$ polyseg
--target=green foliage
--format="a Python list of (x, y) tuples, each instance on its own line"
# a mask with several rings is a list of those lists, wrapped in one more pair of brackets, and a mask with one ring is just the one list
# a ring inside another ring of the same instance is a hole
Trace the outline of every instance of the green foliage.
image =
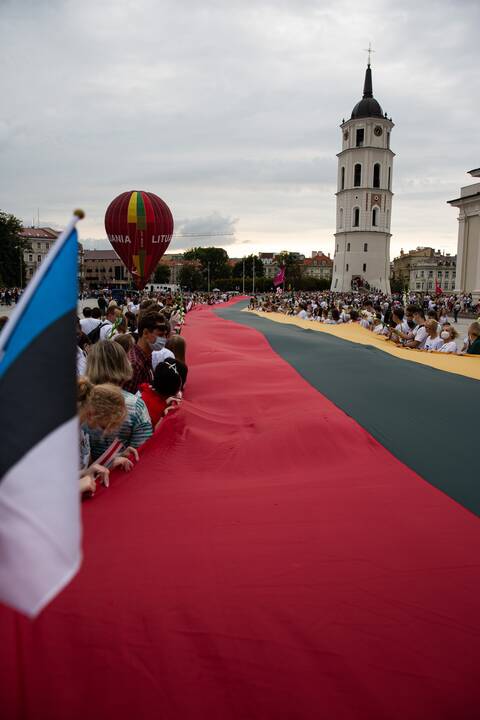
[(277, 257), (279, 265), (285, 265), (285, 285), (287, 288), (290, 284), (294, 289), (301, 289), (303, 274), (303, 266), (298, 253), (286, 252)]
[(245, 262), (245, 276), (252, 277), (253, 271), (253, 265), (255, 265), (255, 276), (258, 278), (264, 277), (265, 273), (264, 264), (260, 258), (252, 254), (245, 258), (245, 261), (241, 260), (236, 263), (233, 268), (232, 274), (234, 278), (243, 278), (243, 262)]
[(167, 265), (160, 262), (157, 267), (154, 274), (153, 279), (154, 283), (159, 284), (169, 284), (170, 280), (170, 270)]
[(23, 260), (23, 253), (24, 249), (28, 248), (28, 243), (19, 235), (23, 225), (20, 220), (13, 215), (0, 211), (0, 284), (9, 287), (20, 286), (24, 284), (25, 272), (25, 268)]
[(184, 260), (197, 261), (200, 263), (201, 269), (204, 273), (206, 279), (209, 269), (210, 277), (210, 285), (220, 278), (228, 278), (231, 273), (228, 263), (228, 254), (223, 248), (209, 247), (204, 248), (198, 247), (190, 250), (184, 253)]
[(404, 285), (401, 279), (399, 278), (395, 278), (390, 281), (391, 288), (391, 292), (394, 293), (400, 293), (404, 291)]
[(204, 289), (207, 287), (207, 282), (202, 271), (200, 270), (195, 262), (184, 263), (179, 274), (179, 283), (181, 286), (193, 291)]

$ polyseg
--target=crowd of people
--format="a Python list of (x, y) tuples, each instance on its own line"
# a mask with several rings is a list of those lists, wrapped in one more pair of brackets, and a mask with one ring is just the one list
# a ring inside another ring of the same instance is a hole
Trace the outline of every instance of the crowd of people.
[(94, 495), (98, 481), (108, 486), (110, 473), (113, 469), (131, 470), (140, 457), (138, 449), (151, 438), (168, 413), (177, 409), (181, 403), (188, 373), (185, 339), (180, 334), (184, 316), (189, 306), (182, 296), (163, 295), (140, 297), (127, 296), (122, 306), (102, 292), (93, 306), (87, 305), (77, 323), (77, 399), (80, 424), (80, 490), (86, 496)]
[[(258, 298), (252, 297), (249, 305), (250, 309), (268, 312), (275, 312), (297, 317), (303, 320), (328, 324), (355, 323), (376, 334), (384, 336), (386, 340), (404, 348), (433, 352), (456, 354), (480, 355), (480, 318), (470, 323), (467, 334), (462, 339), (461, 348), (456, 341), (458, 335), (455, 325), (462, 307), (458, 297), (433, 296), (416, 294), (386, 296), (379, 293), (350, 293), (312, 292), (286, 293), (277, 291)], [(450, 321), (449, 314), (454, 314), (454, 323)]]
[[(108, 486), (111, 471), (119, 468), (128, 472), (139, 460), (139, 448), (152, 437), (167, 415), (180, 407), (187, 379), (186, 344), (181, 332), (185, 314), (197, 304), (210, 304), (229, 301), (230, 293), (193, 293), (187, 296), (162, 293), (126, 295), (119, 304), (104, 290), (82, 309), (82, 317), (77, 317), (77, 400), (80, 425), (79, 451), (80, 459), (79, 482), (83, 496), (93, 496), (99, 481)], [(329, 324), (353, 323), (384, 337), (387, 341), (408, 349), (455, 354), (480, 355), (480, 321), (471, 322), (460, 346), (455, 327), (459, 313), (474, 307), (468, 298), (409, 294), (386, 296), (379, 293), (284, 292), (278, 291), (251, 297), (249, 307), (261, 311), (282, 313), (308, 321)], [(0, 300), (12, 303), (19, 298), (3, 289)], [(8, 320), (8, 316), (0, 316), (0, 330)]]

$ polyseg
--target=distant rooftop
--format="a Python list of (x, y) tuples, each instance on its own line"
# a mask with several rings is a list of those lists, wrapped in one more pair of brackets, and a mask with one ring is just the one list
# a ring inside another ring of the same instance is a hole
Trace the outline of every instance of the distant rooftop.
[(35, 227), (27, 227), (20, 230), (20, 235), (25, 238), (32, 239), (37, 239), (52, 240), (57, 239), (61, 232), (56, 231), (51, 228), (47, 227), (43, 228)]
[(84, 250), (84, 260), (118, 260), (119, 258), (114, 250)]

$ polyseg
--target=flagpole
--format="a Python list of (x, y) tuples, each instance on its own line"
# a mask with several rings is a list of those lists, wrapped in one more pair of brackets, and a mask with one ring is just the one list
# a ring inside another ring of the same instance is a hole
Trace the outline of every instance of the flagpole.
[(255, 257), (253, 254), (252, 261), (252, 269), (253, 267), (252, 274), (252, 295), (255, 295)]
[(242, 294), (245, 295), (245, 258), (243, 258), (243, 263), (242, 282)]
[(73, 212), (72, 217), (65, 228), (56, 241), (25, 290), (16, 306), (10, 315), (9, 320), (0, 334), (0, 360), (11, 335), (15, 328), (18, 319), (26, 309), (35, 292), (37, 287), (50, 268), (50, 266), (61, 250), (64, 243), (76, 225), (79, 220), (85, 218), (84, 210), (78, 209)]

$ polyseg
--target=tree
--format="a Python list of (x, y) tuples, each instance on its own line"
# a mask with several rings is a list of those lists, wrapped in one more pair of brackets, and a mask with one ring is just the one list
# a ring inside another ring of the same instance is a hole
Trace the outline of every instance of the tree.
[(25, 277), (25, 268), (23, 258), (24, 249), (28, 249), (28, 243), (20, 234), (22, 227), (21, 221), (13, 215), (0, 211), (0, 284), (8, 287), (21, 286)]
[(255, 274), (256, 278), (264, 277), (265, 273), (264, 265), (261, 259), (255, 255), (251, 254), (243, 260), (238, 261), (233, 268), (232, 274), (234, 278), (243, 278), (243, 262), (245, 262), (245, 278), (251, 278), (253, 274), (253, 263), (255, 266)]
[(169, 284), (170, 280), (170, 270), (168, 266), (160, 262), (157, 267), (155, 271), (153, 279), (155, 284)]
[(286, 288), (290, 285), (294, 288), (300, 288), (303, 275), (303, 266), (298, 253), (285, 252), (276, 258), (280, 265), (285, 265), (285, 278)]
[(222, 248), (208, 247), (204, 248), (196, 247), (184, 253), (184, 259), (190, 261), (198, 261), (205, 276), (205, 286), (207, 282), (207, 274), (209, 271), (210, 277), (210, 285), (217, 279), (223, 279), (228, 278), (232, 275), (228, 263), (228, 253)]
[(399, 278), (394, 278), (390, 281), (391, 291), (393, 293), (400, 293), (404, 291), (405, 287), (403, 281)]
[(194, 261), (183, 264), (179, 274), (179, 282), (182, 287), (186, 287), (192, 291), (194, 291), (207, 286), (202, 272)]

